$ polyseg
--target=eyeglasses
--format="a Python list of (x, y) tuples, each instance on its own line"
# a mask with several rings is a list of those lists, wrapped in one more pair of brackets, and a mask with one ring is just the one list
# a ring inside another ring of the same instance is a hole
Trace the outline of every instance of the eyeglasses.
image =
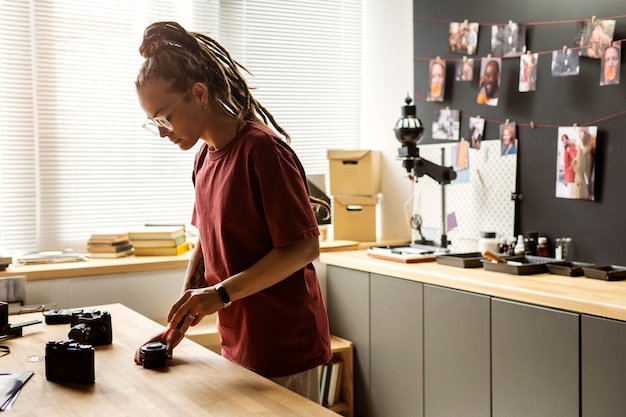
[(171, 115), (171, 113), (183, 100), (187, 95), (188, 91), (186, 91), (182, 96), (177, 99), (175, 103), (171, 105), (168, 116), (164, 115), (152, 118), (148, 118), (142, 125), (142, 127), (151, 133), (155, 135), (160, 137), (169, 135), (173, 132), (174, 128), (172, 124), (168, 119)]

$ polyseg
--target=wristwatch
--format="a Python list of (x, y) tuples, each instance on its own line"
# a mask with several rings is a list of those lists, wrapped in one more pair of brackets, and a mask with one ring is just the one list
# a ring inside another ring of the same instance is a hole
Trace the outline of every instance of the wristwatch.
[(214, 287), (220, 298), (223, 303), (223, 307), (225, 308), (231, 305), (232, 303), (228, 294), (226, 290), (221, 283), (216, 285)]

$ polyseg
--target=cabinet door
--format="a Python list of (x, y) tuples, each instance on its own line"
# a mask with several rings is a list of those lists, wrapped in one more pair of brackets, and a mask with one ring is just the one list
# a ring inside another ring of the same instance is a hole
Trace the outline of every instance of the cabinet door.
[(369, 416), (369, 406), (370, 357), (369, 286), (369, 273), (328, 265), (327, 270), (327, 308), (331, 333), (351, 341), (354, 348), (354, 391), (355, 413), (359, 416)]
[(582, 315), (581, 336), (582, 412), (582, 417), (623, 417), (626, 409), (626, 362), (624, 358), (626, 351), (626, 322)]
[(371, 365), (370, 396), (371, 417), (423, 417), (423, 284), (416, 282), (374, 274), (370, 274), (371, 324)]
[(490, 336), (490, 297), (482, 295), (428, 285), (424, 285), (424, 397), (426, 417), (489, 417), (491, 413), (491, 359)]
[(578, 314), (503, 300), (493, 298), (492, 304), (492, 417), (575, 417), (580, 415), (579, 372), (579, 325), (580, 319)]

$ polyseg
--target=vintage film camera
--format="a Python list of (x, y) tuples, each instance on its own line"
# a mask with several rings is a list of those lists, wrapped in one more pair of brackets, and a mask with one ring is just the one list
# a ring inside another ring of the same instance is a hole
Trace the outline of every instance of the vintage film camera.
[(87, 384), (94, 383), (95, 379), (94, 352), (93, 346), (86, 344), (81, 344), (69, 339), (68, 341), (48, 341), (46, 345), (45, 367), (46, 377), (47, 380), (59, 382), (69, 382)]
[(82, 344), (89, 344), (95, 346), (112, 344), (112, 337), (111, 316), (107, 311), (101, 312), (98, 310), (86, 310), (77, 316), (76, 323), (69, 329), (68, 337)]

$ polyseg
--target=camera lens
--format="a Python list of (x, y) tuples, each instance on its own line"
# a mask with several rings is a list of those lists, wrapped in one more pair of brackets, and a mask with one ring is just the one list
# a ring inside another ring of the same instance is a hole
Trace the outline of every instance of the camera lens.
[(166, 345), (160, 342), (151, 342), (141, 347), (140, 351), (142, 362), (144, 368), (157, 368), (165, 366), (167, 354), (167, 350)]
[(91, 343), (92, 339), (91, 328), (84, 323), (80, 323), (70, 328), (68, 335), (68, 338), (76, 341), (80, 343)]

